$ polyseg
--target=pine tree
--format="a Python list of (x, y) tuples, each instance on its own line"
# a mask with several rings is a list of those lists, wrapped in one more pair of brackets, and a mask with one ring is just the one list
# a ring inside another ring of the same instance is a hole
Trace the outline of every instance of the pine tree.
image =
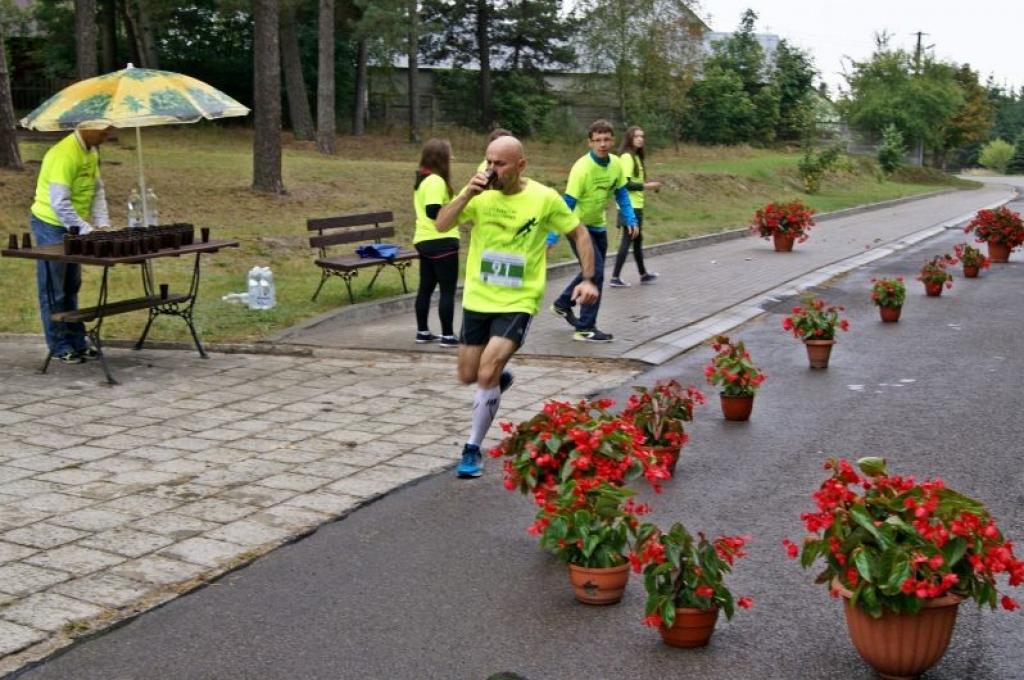
[(1018, 136), (1016, 141), (1014, 154), (1009, 161), (1006, 168), (1006, 173), (1010, 175), (1024, 175), (1024, 133)]

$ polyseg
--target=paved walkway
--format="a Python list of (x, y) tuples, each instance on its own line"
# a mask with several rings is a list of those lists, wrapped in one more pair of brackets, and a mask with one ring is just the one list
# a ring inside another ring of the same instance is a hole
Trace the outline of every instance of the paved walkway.
[[(219, 354), (204, 362), (190, 352), (113, 350), (111, 360), (122, 385), (107, 387), (96, 366), (54, 366), (46, 376), (35, 372), (43, 353), (41, 346), (13, 340), (0, 346), (5, 360), (0, 370), (0, 674), (14, 670), (88, 633), (160, 604), (346, 513), (377, 496), (450, 467), (467, 430), (471, 391), (454, 382), (454, 356), (408, 351), (409, 315), (362, 325), (364, 336), (327, 323), (304, 332), (301, 343), (324, 345), (309, 357)], [(663, 274), (657, 286), (609, 291), (603, 315), (620, 341), (598, 346), (572, 342), (562, 322), (544, 313), (531, 331), (526, 354), (515, 359), (516, 388), (503, 399), (501, 417), (517, 421), (533, 415), (546, 398), (573, 398), (628, 382), (636, 373), (627, 366), (599, 358), (637, 358), (657, 364), (715, 329), (714, 324), (684, 328), (700, 318), (731, 325), (744, 320), (735, 308), (780, 287), (833, 274), (820, 268), (843, 260), (854, 263), (890, 252), (907, 235), (931, 233), (981, 207), (1010, 198), (1005, 186), (949, 195), (823, 223), (792, 256), (775, 256), (763, 242), (750, 238), (652, 258), (652, 267)], [(530, 355), (585, 356), (581, 362)], [(397, 352), (344, 349), (359, 344)]]
[[(328, 356), (296, 357), (215, 354), (206, 362), (189, 352), (112, 350), (113, 368), (123, 384), (107, 387), (97, 366), (55, 366), (47, 376), (35, 372), (44, 351), (41, 346), (0, 344), (4, 360), (0, 382), (0, 675), (55, 650), (79, 636), (160, 604), (348, 512), (375, 497), (451, 466), (467, 432), (472, 391), (456, 384), (452, 357), (341, 351)], [(630, 380), (632, 371), (595, 363), (573, 365), (539, 360), (516, 363), (516, 389), (503, 399), (503, 416), (519, 420), (533, 415), (546, 397), (574, 398)]]
[[(647, 258), (648, 268), (661, 276), (656, 285), (605, 290), (598, 327), (615, 335), (613, 344), (592, 344), (572, 341), (571, 328), (547, 309), (570, 278), (565, 275), (550, 278), (543, 308), (535, 319), (521, 354), (540, 356), (626, 358), (657, 365), (702, 342), (709, 334), (704, 328), (679, 331), (737, 306), (756, 306), (757, 298), (782, 284), (791, 283), (831, 265), (830, 276), (851, 269), (876, 256), (884, 256), (907, 237), (932, 235), (971, 216), (977, 209), (1005, 202), (1014, 195), (1006, 186), (992, 186), (977, 190), (951, 193), (821, 222), (811, 233), (811, 239), (786, 256), (773, 253), (769, 243), (757, 238), (743, 238)], [(425, 351), (413, 343), (415, 324), (412, 312), (405, 311), (370, 321), (351, 322), (344, 312), (315, 326), (280, 336), (280, 342), (321, 347), (389, 349), (399, 351)], [(750, 316), (735, 309), (725, 321), (734, 326)], [(628, 261), (623, 277), (636, 283), (635, 263)], [(856, 257), (845, 269), (837, 264)], [(432, 312), (432, 322), (437, 332), (436, 313)], [(434, 347), (433, 352), (452, 351)]]

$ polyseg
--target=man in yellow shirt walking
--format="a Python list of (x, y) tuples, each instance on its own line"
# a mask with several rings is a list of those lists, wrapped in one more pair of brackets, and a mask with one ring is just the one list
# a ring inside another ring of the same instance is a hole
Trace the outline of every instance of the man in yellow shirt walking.
[(571, 300), (585, 304), (597, 300), (594, 254), (589, 235), (556, 191), (523, 176), (527, 164), (521, 143), (513, 136), (503, 136), (491, 142), (486, 153), (487, 171), (476, 173), (459, 195), (439, 210), (435, 228), (442, 233), (463, 222), (473, 223), (463, 293), (463, 317), (458, 360), (458, 378), (464, 384), (478, 384), (473, 406), (472, 431), (456, 471), (459, 477), (472, 478), (481, 476), (483, 464), (480, 446), (498, 410), (501, 394), (511, 384), (512, 376), (504, 367), (525, 340), (531, 320), (540, 307), (546, 280), (546, 232), (568, 235), (573, 241), (582, 267), (580, 281), (571, 293)]
[[(614, 197), (628, 229), (636, 229), (636, 221), (626, 186), (627, 182), (618, 157), (610, 153), (614, 140), (614, 131), (610, 122), (599, 118), (588, 127), (588, 142), (591, 150), (576, 162), (570, 171), (563, 200), (585, 226), (595, 250), (595, 271), (594, 282), (600, 295), (603, 282), (604, 263), (607, 250), (606, 208), (610, 198)], [(573, 312), (572, 291), (581, 282), (579, 275), (570, 282), (552, 305), (552, 311), (569, 322), (576, 329), (572, 339), (587, 342), (612, 342), (613, 336), (598, 329), (597, 325), (600, 297), (592, 303), (582, 304), (578, 318)], [(557, 234), (548, 235), (549, 245), (557, 241)]]
[[(30, 226), (37, 245), (42, 246), (60, 243), (70, 228), (81, 234), (87, 234), (95, 228), (110, 227), (104, 187), (100, 174), (98, 148), (106, 139), (110, 128), (99, 129), (77, 129), (48, 150), (42, 161), (31, 211)], [(73, 311), (78, 308), (77, 297), (81, 284), (81, 265), (41, 261), (37, 263), (37, 282), (40, 313), (45, 337), (51, 355), (64, 363), (80, 363), (97, 355), (97, 351), (87, 345), (83, 323), (54, 321), (50, 314), (57, 312)]]

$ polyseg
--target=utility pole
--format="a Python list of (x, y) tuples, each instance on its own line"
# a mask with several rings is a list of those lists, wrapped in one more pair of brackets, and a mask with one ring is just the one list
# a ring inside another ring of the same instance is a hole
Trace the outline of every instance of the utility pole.
[[(922, 46), (922, 37), (930, 34), (920, 31), (911, 34), (916, 36), (916, 46), (914, 56), (914, 76), (918, 78), (921, 74), (921, 66), (923, 49), (934, 47), (934, 45), (930, 45), (924, 48)], [(915, 162), (918, 167), (923, 166), (923, 139), (919, 137), (915, 151)]]

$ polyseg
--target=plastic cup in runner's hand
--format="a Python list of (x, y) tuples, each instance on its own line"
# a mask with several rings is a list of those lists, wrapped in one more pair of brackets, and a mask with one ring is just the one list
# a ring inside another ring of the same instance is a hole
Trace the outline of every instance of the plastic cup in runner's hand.
[(488, 169), (486, 172), (487, 177), (487, 181), (485, 185), (485, 189), (492, 189), (494, 183), (497, 178), (497, 174), (496, 170), (492, 169)]

